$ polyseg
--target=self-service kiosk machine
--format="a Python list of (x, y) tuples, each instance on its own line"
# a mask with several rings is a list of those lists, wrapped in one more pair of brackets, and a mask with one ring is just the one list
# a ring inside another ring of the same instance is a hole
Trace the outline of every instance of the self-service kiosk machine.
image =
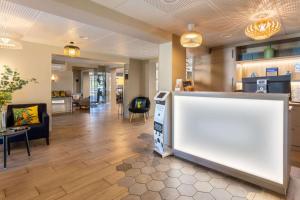
[(154, 122), (154, 151), (161, 155), (163, 157), (165, 157), (172, 154), (171, 141), (171, 97), (170, 92), (166, 91), (159, 91), (156, 95), (154, 99), (156, 103), (155, 109)]

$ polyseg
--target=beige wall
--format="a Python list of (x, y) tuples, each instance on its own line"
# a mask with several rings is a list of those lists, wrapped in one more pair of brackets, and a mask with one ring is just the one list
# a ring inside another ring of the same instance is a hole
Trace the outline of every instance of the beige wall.
[(176, 79), (181, 79), (185, 80), (186, 76), (186, 49), (181, 46), (180, 41), (180, 37), (176, 35), (172, 35), (172, 42), (164, 43), (165, 44), (160, 44), (159, 49), (159, 90), (163, 90), (170, 91), (174, 90), (176, 83)]
[(67, 69), (63, 71), (57, 70), (52, 70), (52, 74), (55, 76), (55, 80), (53, 81), (52, 79), (52, 91), (58, 91), (62, 90), (63, 91), (67, 91), (71, 93), (73, 93), (73, 83), (74, 85), (73, 76), (73, 72), (71, 68), (65, 68)]
[(145, 83), (144, 95), (148, 97), (149, 97), (151, 103), (150, 112), (149, 111), (150, 116), (153, 116), (154, 114), (154, 108), (155, 104), (154, 97), (156, 94), (156, 63), (159, 61), (156, 59), (151, 59), (153, 60), (145, 61), (144, 69)]
[(155, 89), (155, 70), (157, 59), (149, 60), (144, 60), (130, 59), (129, 64), (130, 65), (125, 65), (125, 70), (128, 70), (129, 74), (129, 76), (128, 80), (125, 80), (124, 87), (124, 113), (125, 117), (129, 117), (128, 106), (133, 98), (139, 96), (144, 96), (149, 98), (151, 102), (151, 109), (149, 114), (152, 116), (154, 112), (154, 103), (153, 99), (156, 92)]
[(81, 71), (79, 70), (73, 70), (73, 93), (81, 93)]
[(114, 68), (110, 70), (111, 77), (110, 84), (111, 88), (110, 95), (110, 99), (111, 109), (113, 109), (113, 110), (117, 108), (116, 99), (116, 85), (117, 87), (116, 82), (116, 70), (117, 72), (116, 68)]
[(210, 50), (204, 47), (199, 47), (201, 48), (188, 49), (188, 55), (193, 56), (194, 62), (193, 73), (195, 88), (195, 90), (214, 91), (232, 91), (232, 82), (235, 77), (235, 62), (234, 47), (219, 48), (211, 49)]
[(172, 46), (172, 42), (167, 42), (169, 43), (160, 44), (159, 49), (159, 90), (171, 91), (172, 89)]
[(90, 96), (90, 78), (89, 71), (83, 71), (82, 74), (82, 92), (83, 98), (86, 98)]
[(129, 116), (128, 107), (132, 99), (135, 97), (144, 95), (144, 91), (143, 91), (145, 83), (144, 82), (144, 62), (141, 60), (134, 59), (130, 59), (128, 65), (125, 65), (125, 70), (128, 70), (128, 80), (125, 80), (124, 89), (124, 116), (127, 117)]
[(176, 83), (176, 79), (181, 79), (185, 80), (186, 78), (186, 48), (182, 47), (180, 43), (180, 36), (174, 35), (172, 35), (172, 89), (174, 90)]
[(51, 113), (51, 108), (50, 104), (51, 100), (51, 56), (53, 52), (53, 48), (49, 48), (49, 46), (42, 45), (23, 42), (23, 50), (14, 50), (0, 49), (0, 62), (1, 66), (7, 65), (21, 73), (21, 76), (25, 78), (29, 78), (33, 77), (37, 79), (39, 83), (37, 84), (31, 84), (26, 86), (21, 90), (17, 91), (13, 96), (13, 103), (48, 103), (48, 112)]
[[(0, 49), (0, 65), (9, 65), (10, 67), (19, 71), (22, 77), (29, 78), (33, 77), (38, 79), (39, 84), (31, 84), (25, 87), (21, 90), (16, 92), (13, 96), (13, 103), (26, 103), (43, 102), (48, 104), (48, 111), (51, 115), (51, 66), (52, 54), (63, 54), (63, 47), (57, 47), (33, 43), (26, 42), (22, 42), (23, 48), (22, 50), (16, 50)], [(128, 63), (128, 58), (117, 56), (82, 51), (80, 55), (84, 58), (87, 58), (100, 60), (114, 62), (121, 62)]]

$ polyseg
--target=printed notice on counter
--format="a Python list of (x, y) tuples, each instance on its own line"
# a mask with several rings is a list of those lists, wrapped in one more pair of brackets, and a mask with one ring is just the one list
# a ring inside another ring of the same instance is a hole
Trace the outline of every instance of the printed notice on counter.
[(295, 66), (295, 71), (296, 73), (300, 73), (300, 63), (296, 63)]

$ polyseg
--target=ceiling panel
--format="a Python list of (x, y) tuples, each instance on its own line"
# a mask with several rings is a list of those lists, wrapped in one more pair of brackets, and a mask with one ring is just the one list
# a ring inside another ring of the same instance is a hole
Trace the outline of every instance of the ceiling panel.
[[(21, 40), (57, 46), (62, 48), (71, 41), (74, 41), (82, 50), (112, 54), (136, 58), (150, 58), (158, 56), (158, 45), (131, 37), (124, 34), (116, 33), (112, 31), (89, 25), (65, 18), (42, 12), (29, 8), (13, 3), (8, 0), (0, 0), (0, 31), (15, 32), (22, 34)], [(111, 5), (118, 5), (123, 2), (120, 0), (110, 4)], [(88, 39), (82, 39), (80, 36), (88, 37)], [(111, 1), (102, 1), (108, 3)]]
[[(299, 16), (300, 6), (300, 0), (127, 0), (118, 5), (114, 5), (113, 9), (127, 15), (163, 29), (170, 32), (181, 34), (186, 30), (186, 25), (189, 23), (196, 23), (198, 32), (199, 30), (204, 36), (204, 44), (208, 46), (216, 46), (230, 44), (237, 42), (251, 40), (245, 36), (244, 31), (247, 25), (253, 22), (261, 12), (267, 12), (269, 16), (273, 17), (281, 21), (282, 25), (282, 31), (277, 35), (289, 34), (297, 32), (300, 32), (300, 20)], [(93, 0), (104, 6), (109, 6), (108, 1)], [(159, 15), (159, 19), (155, 17)], [(159, 14), (164, 12), (164, 15)]]

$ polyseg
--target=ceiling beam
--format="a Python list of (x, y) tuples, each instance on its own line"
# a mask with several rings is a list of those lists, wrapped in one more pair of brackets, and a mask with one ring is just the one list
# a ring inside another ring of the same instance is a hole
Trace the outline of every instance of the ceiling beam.
[(59, 16), (90, 25), (115, 32), (127, 35), (136, 38), (157, 44), (166, 42), (171, 40), (171, 34), (163, 30), (118, 12), (103, 6), (88, 0), (22, 0), (10, 0), (18, 4), (55, 15)]

